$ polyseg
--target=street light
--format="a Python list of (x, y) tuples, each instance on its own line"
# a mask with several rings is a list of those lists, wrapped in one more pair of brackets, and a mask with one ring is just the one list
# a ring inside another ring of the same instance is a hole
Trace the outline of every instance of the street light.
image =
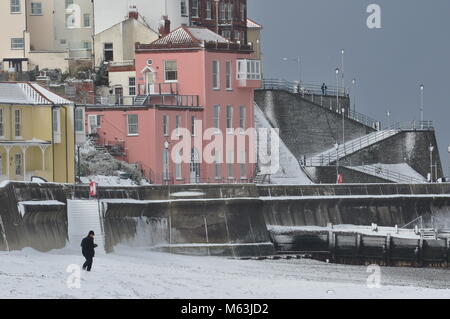
[(391, 114), (389, 110), (385, 113), (387, 114), (388, 122), (388, 129), (391, 129), (390, 116)]
[[(295, 59), (292, 60), (297, 62), (298, 72), (298, 77), (300, 88), (301, 86), (302, 80), (301, 63), (301, 57), (299, 56)], [(281, 59), (284, 61), (289, 61), (290, 59), (285, 57)]]
[(345, 51), (343, 48), (341, 51), (341, 60), (342, 76), (342, 80), (344, 91), (345, 89), (345, 70), (344, 61), (345, 55)]
[(338, 154), (339, 148), (339, 144), (337, 143), (335, 144), (336, 154), (336, 184), (339, 184), (339, 158)]
[(339, 71), (340, 71), (338, 67), (335, 69), (337, 85), (336, 94), (336, 102), (337, 100), (336, 110), (338, 113), (339, 109)]
[[(450, 157), (450, 144), (448, 147), (449, 159)], [(450, 178), (450, 162), (449, 165), (449, 173), (448, 177)]]
[(345, 108), (343, 108), (341, 109), (342, 113), (342, 121), (343, 129), (343, 133), (342, 137), (343, 135), (342, 141), (344, 148), (344, 152), (345, 150)]
[(424, 114), (424, 85), (422, 84), (420, 85), (421, 97), (421, 109), (420, 107), (421, 113), (421, 126), (423, 130)]
[(430, 144), (429, 148), (430, 154), (430, 181), (432, 184), (433, 180), (433, 155), (434, 147)]
[(356, 80), (355, 77), (352, 81), (353, 89), (353, 109), (355, 113), (356, 111)]

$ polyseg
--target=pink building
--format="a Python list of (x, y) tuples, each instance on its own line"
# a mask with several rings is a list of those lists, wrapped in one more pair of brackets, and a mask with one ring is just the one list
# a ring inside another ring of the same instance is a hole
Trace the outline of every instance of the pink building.
[[(153, 183), (231, 183), (252, 181), (255, 169), (254, 142), (251, 134), (244, 135), (255, 128), (253, 103), (254, 89), (260, 87), (261, 83), (260, 61), (253, 59), (253, 52), (251, 47), (229, 42), (224, 38), (206, 28), (188, 27), (184, 26), (150, 44), (136, 44), (136, 95), (133, 106), (94, 106), (87, 109), (89, 131), (95, 130), (101, 144), (119, 144), (123, 149), (123, 159), (130, 163), (137, 163)], [(180, 152), (173, 150), (176, 145), (180, 146), (179, 134), (184, 133), (182, 129), (186, 129), (195, 136), (182, 137), (180, 141), (191, 143), (190, 152), (185, 149)], [(211, 152), (211, 142), (222, 140), (223, 147), (217, 147)], [(212, 137), (204, 136), (208, 129), (213, 131)], [(242, 145), (237, 140), (243, 136)], [(234, 138), (234, 143), (229, 142)]]

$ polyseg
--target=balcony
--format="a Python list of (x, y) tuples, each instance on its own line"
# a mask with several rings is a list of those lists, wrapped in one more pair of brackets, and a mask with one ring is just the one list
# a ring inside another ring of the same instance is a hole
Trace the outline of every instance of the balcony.
[(252, 60), (242, 59), (237, 61), (237, 76), (238, 86), (242, 88), (261, 88), (261, 60)]
[(174, 82), (175, 83), (158, 83), (143, 85), (145, 84), (140, 84), (138, 87), (138, 95), (177, 95), (179, 94), (178, 83)]

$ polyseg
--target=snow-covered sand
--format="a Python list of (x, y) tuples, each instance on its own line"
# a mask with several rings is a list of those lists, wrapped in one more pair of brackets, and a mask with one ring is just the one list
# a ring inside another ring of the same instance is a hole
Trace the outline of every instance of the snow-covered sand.
[(450, 282), (447, 270), (435, 269), (381, 268), (381, 288), (368, 288), (366, 282), (369, 275), (366, 267), (329, 264), (310, 260), (281, 260), (245, 261), (214, 257), (198, 257), (182, 256), (151, 252), (144, 250), (131, 250), (122, 248), (118, 252), (108, 255), (100, 255), (95, 258), (93, 272), (89, 273), (82, 272), (81, 285), (79, 289), (68, 289), (66, 282), (69, 275), (66, 270), (70, 264), (82, 264), (83, 260), (77, 253), (66, 250), (55, 251), (43, 254), (29, 249), (18, 252), (0, 252), (0, 298), (192, 298), (358, 298), (450, 298)]

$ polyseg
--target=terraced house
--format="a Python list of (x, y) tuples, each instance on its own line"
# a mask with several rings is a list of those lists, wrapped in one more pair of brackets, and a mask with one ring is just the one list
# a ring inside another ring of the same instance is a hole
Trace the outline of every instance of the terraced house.
[(74, 154), (76, 136), (83, 138), (84, 134), (83, 126), (84, 114), (83, 108), (75, 110), (73, 103), (49, 91), (35, 83), (17, 82), (0, 82), (0, 180), (30, 181), (34, 176), (51, 182), (72, 183), (75, 175)]

